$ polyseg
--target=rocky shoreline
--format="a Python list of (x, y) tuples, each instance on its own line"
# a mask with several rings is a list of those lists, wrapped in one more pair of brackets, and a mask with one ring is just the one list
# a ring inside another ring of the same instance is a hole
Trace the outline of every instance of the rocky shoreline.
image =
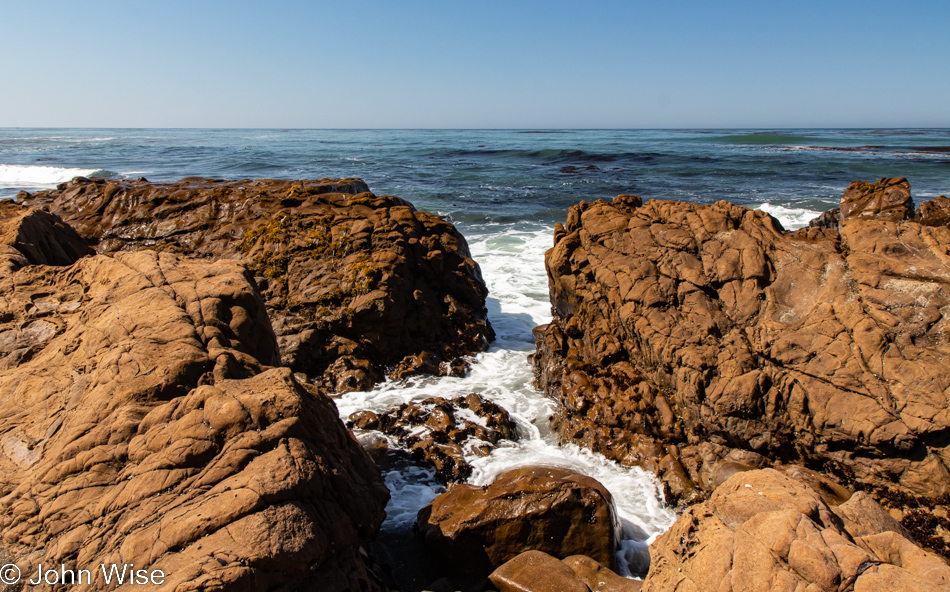
[(147, 249), (206, 259), (230, 258), (242, 261), (255, 276), (280, 345), (281, 363), (333, 392), (364, 390), (388, 376), (396, 379), (416, 374), (464, 374), (464, 357), (486, 348), (494, 336), (485, 307), (486, 288), (464, 238), (451, 224), (396, 197), (373, 195), (361, 179), (279, 181), (275, 180), (226, 181), (190, 177), (174, 183), (76, 178), (54, 190), (16, 196), (20, 203), (58, 215), (101, 254)]
[(947, 319), (950, 308), (950, 199), (938, 198), (914, 208), (906, 179), (851, 184), (839, 207), (805, 229), (788, 233), (773, 217), (737, 206), (651, 201), (628, 195), (574, 206), (545, 257), (554, 320), (536, 330), (537, 350), (532, 359), (539, 387), (559, 405), (553, 424), (560, 438), (655, 473), (683, 515), (650, 548), (652, 563), (644, 582), (615, 576), (619, 524), (608, 491), (591, 478), (546, 466), (515, 468), (482, 488), (462, 483), (470, 473), (463, 453), (485, 454), (518, 432), (507, 411), (474, 393), (451, 400), (435, 396), (382, 413), (360, 412), (343, 425), (330, 395), (416, 374), (464, 375), (467, 357), (486, 348), (493, 335), (485, 304), (487, 290), (464, 239), (451, 224), (392, 196), (376, 196), (358, 179), (227, 181), (191, 178), (172, 183), (77, 178), (56, 188), (0, 203), (0, 463), (7, 476), (0, 485), (1, 558), (26, 570), (39, 563), (80, 567), (96, 563), (131, 563), (170, 574), (160, 589), (387, 590), (395, 584), (370, 554), (389, 494), (371, 457), (350, 431), (377, 431), (395, 440), (453, 485), (419, 513), (417, 534), (446, 577), (427, 587), (433, 590), (654, 590), (950, 590), (948, 498), (950, 434)]

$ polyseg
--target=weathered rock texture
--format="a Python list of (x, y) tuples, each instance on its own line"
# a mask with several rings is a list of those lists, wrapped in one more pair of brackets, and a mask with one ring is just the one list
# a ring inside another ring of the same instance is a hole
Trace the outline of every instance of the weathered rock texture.
[(789, 234), (769, 215), (720, 201), (714, 205), (653, 201), (643, 204), (634, 196), (620, 196), (611, 203), (600, 200), (571, 207), (566, 226), (556, 226), (554, 247), (545, 254), (554, 319), (536, 330), (538, 350), (534, 360), (540, 386), (561, 404), (555, 424), (563, 439), (580, 442), (626, 464), (641, 464), (659, 472), (680, 498), (696, 501), (698, 489), (713, 490), (715, 473), (733, 450), (747, 456), (728, 459), (751, 468), (778, 461), (799, 462), (866, 486), (894, 487), (914, 495), (937, 497), (950, 493), (950, 413), (947, 406), (950, 393), (950, 227), (858, 217), (842, 219), (839, 231), (813, 228)]
[(466, 365), (458, 358), (484, 349), (493, 337), (484, 302), (487, 291), (463, 237), (447, 221), (415, 209), (407, 201), (389, 196), (374, 196), (360, 179), (309, 181), (218, 181), (191, 177), (174, 183), (77, 178), (53, 191), (17, 195), (19, 201), (59, 214), (102, 253), (149, 249), (210, 259), (225, 258), (243, 259), (257, 275), (279, 343), (284, 364), (315, 379), (332, 391), (363, 390), (382, 379), (388, 367), (396, 379), (415, 373), (463, 373)]
[(439, 397), (404, 404), (388, 412), (379, 414), (367, 410), (355, 412), (348, 418), (347, 427), (365, 431), (375, 430), (392, 437), (402, 446), (407, 448), (415, 459), (425, 460), (433, 465), (438, 476), (446, 482), (456, 482), (466, 480), (472, 474), (472, 468), (465, 457), (467, 453), (486, 457), (499, 441), (517, 439), (516, 426), (505, 409), (481, 397), (474, 392), (466, 396), (449, 400)]
[(93, 251), (75, 231), (55, 215), (22, 206), (9, 200), (0, 200), (0, 263), (4, 276), (8, 276), (21, 267), (31, 264), (68, 265)]
[(575, 573), (572, 568), (549, 554), (535, 550), (522, 553), (506, 562), (491, 573), (490, 579), (499, 592), (589, 592), (589, 588)]
[(860, 492), (838, 507), (828, 506), (817, 493), (802, 483), (768, 469), (737, 474), (718, 487), (708, 501), (691, 507), (651, 547), (651, 568), (642, 588), (644, 592), (820, 592), (877, 592), (933, 592), (950, 590), (950, 567), (943, 559), (926, 552), (909, 540), (901, 526), (868, 496)]
[(589, 557), (578, 555), (568, 557), (560, 561), (556, 558), (544, 552), (533, 550), (525, 552), (510, 560), (495, 570), (489, 577), (492, 583), (499, 592), (640, 592), (642, 581), (621, 577)]
[[(0, 274), (0, 473), (0, 554), (17, 561), (24, 573), (38, 565), (92, 568), (96, 590), (105, 588), (96, 565), (133, 563), (137, 569), (164, 570), (166, 590), (257, 589), (371, 590), (380, 588), (367, 565), (365, 550), (378, 529), (388, 494), (372, 461), (344, 428), (332, 400), (297, 383), (289, 369), (266, 369), (279, 361), (277, 345), (261, 296), (244, 266), (235, 261), (193, 261), (165, 252), (144, 251), (85, 257), (65, 267), (83, 250), (52, 215), (4, 206), (0, 220), (0, 268), (11, 272)], [(26, 239), (9, 246), (8, 236), (49, 237), (58, 247)]]
[(915, 211), (909, 182), (904, 178), (882, 178), (876, 182), (870, 183), (857, 181), (850, 184), (841, 198), (839, 207), (823, 213), (808, 223), (810, 227), (838, 229), (840, 221), (846, 218), (866, 218), (896, 221), (913, 220), (927, 226), (946, 226), (950, 221), (950, 199), (942, 196), (924, 203)]
[(584, 582), (592, 592), (640, 592), (642, 581), (621, 577), (598, 562), (586, 556), (577, 555), (562, 559), (563, 563), (571, 568), (575, 573), (576, 577)]
[(841, 219), (858, 218), (869, 218), (881, 220), (902, 221), (910, 218), (913, 214), (914, 207), (909, 184), (905, 178), (883, 178), (874, 183), (860, 182), (854, 182), (850, 184), (841, 198), (839, 208)]
[(564, 469), (544, 467), (527, 467), (504, 472), (490, 486), (456, 484), (420, 511), (417, 526), (419, 533), (437, 556), (441, 557), (447, 569), (459, 573), (486, 575), (494, 569), (525, 551), (536, 550), (561, 558), (573, 555), (585, 555), (613, 567), (619, 538), (619, 524), (610, 493), (596, 480)]

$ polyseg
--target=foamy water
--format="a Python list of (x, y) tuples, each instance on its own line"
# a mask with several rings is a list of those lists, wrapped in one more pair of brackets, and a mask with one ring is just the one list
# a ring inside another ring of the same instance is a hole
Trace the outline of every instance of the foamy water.
[[(645, 573), (649, 565), (648, 544), (672, 525), (676, 514), (664, 504), (658, 482), (652, 474), (638, 468), (624, 467), (600, 455), (572, 444), (560, 445), (548, 426), (556, 404), (532, 386), (533, 373), (526, 356), (535, 350), (532, 328), (551, 321), (544, 253), (552, 245), (553, 228), (522, 223), (517, 225), (488, 224), (466, 229), (472, 254), (479, 263), (490, 294), (487, 303), (496, 338), (488, 351), (474, 356), (469, 374), (464, 377), (415, 377), (397, 382), (385, 382), (371, 391), (347, 393), (336, 400), (342, 419), (363, 408), (383, 413), (405, 403), (437, 396), (452, 398), (475, 392), (505, 408), (517, 425), (519, 441), (503, 441), (485, 458), (466, 450), (466, 460), (474, 467), (469, 483), (487, 485), (506, 470), (531, 465), (560, 466), (597, 479), (610, 491), (623, 525), (623, 539), (617, 560), (621, 573), (628, 576)], [(411, 466), (391, 469), (383, 476), (392, 494), (383, 529), (410, 529), (419, 510), (444, 490), (431, 470), (425, 467)], [(758, 208), (779, 219), (787, 229), (804, 227), (819, 212), (764, 203)], [(360, 436), (366, 443), (382, 438), (396, 448), (396, 442), (373, 431)]]
[[(534, 350), (530, 329), (550, 319), (542, 252), (550, 246), (553, 224), (564, 220), (568, 208), (581, 200), (610, 199), (620, 193), (635, 193), (644, 197), (710, 203), (726, 197), (734, 203), (767, 211), (789, 229), (800, 228), (824, 209), (834, 207), (849, 182), (899, 175), (910, 179), (917, 200), (947, 194), (950, 183), (949, 130), (786, 130), (763, 135), (753, 130), (574, 130), (558, 135), (524, 134), (516, 130), (57, 130), (0, 128), (0, 199), (13, 197), (21, 189), (48, 188), (77, 176), (145, 177), (154, 181), (171, 181), (187, 176), (288, 179), (360, 176), (379, 194), (392, 194), (408, 199), (420, 209), (451, 215), (468, 239), (491, 291), (488, 306), (498, 337), (489, 350), (475, 357), (470, 375), (464, 378), (418, 378), (399, 384), (383, 384), (371, 392), (349, 394), (338, 401), (343, 417), (363, 407), (383, 412), (409, 400), (477, 392), (505, 407), (518, 423), (521, 441), (499, 447), (487, 458), (471, 458), (474, 483), (486, 483), (507, 468), (540, 462), (572, 468), (600, 480), (612, 492), (626, 528), (622, 563), (639, 572), (646, 566), (646, 544), (673, 522), (674, 514), (662, 504), (655, 479), (642, 471), (625, 468), (574, 446), (558, 446), (547, 425), (554, 404), (531, 387), (532, 372), (524, 358)], [(418, 510), (441, 490), (432, 471), (424, 467), (404, 467), (384, 475), (393, 494), (385, 529), (409, 528)], [(864, 150), (875, 144), (886, 149)]]
[(51, 187), (57, 184), (68, 181), (77, 176), (112, 176), (111, 172), (98, 169), (70, 168), (34, 165), (12, 165), (0, 164), (0, 187)]
[(802, 208), (793, 208), (767, 202), (755, 208), (769, 214), (780, 221), (785, 229), (790, 230), (800, 229), (807, 226), (810, 221), (820, 215), (823, 212)]
[[(471, 370), (466, 377), (415, 377), (399, 382), (387, 382), (368, 392), (349, 393), (336, 400), (342, 418), (362, 409), (386, 411), (406, 402), (437, 396), (452, 398), (475, 392), (505, 408), (517, 425), (519, 440), (515, 442), (504, 441), (486, 458), (467, 452), (466, 457), (474, 469), (469, 482), (480, 485), (489, 484), (501, 473), (509, 469), (532, 465), (564, 467), (597, 479), (611, 492), (623, 526), (622, 550), (617, 554), (620, 571), (626, 575), (645, 573), (649, 563), (648, 544), (671, 525), (675, 518), (674, 512), (664, 505), (658, 483), (652, 474), (637, 468), (624, 467), (597, 454), (573, 445), (558, 445), (556, 437), (548, 428), (548, 422), (555, 409), (554, 403), (531, 385), (533, 373), (526, 356), (535, 350), (531, 329), (551, 320), (543, 255), (552, 244), (553, 228), (522, 224), (517, 226), (486, 225), (466, 231), (473, 255), (480, 265), (490, 292), (488, 301), (489, 317), (496, 332), (496, 339), (489, 350), (473, 357)], [(384, 477), (392, 493), (385, 529), (409, 529), (419, 510), (443, 490), (431, 471), (414, 467), (390, 470)], [(366, 433), (365, 439), (379, 438), (378, 434)]]

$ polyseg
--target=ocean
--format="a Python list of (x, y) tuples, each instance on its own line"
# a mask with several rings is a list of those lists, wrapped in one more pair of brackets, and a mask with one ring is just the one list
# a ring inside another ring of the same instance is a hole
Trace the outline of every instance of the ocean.
[[(721, 199), (771, 213), (788, 229), (799, 228), (821, 212), (835, 206), (850, 181), (902, 176), (909, 179), (916, 203), (950, 192), (950, 130), (905, 129), (861, 130), (293, 130), (0, 129), (0, 199), (13, 197), (19, 190), (47, 189), (78, 175), (163, 181), (195, 176), (229, 179), (361, 177), (375, 193), (396, 195), (453, 222), (465, 236), (489, 287), (488, 313), (498, 337), (489, 350), (475, 357), (468, 377), (414, 378), (398, 383), (387, 382), (368, 392), (350, 393), (335, 399), (343, 419), (360, 409), (384, 411), (406, 402), (434, 396), (452, 397), (476, 392), (505, 407), (518, 423), (520, 441), (498, 447), (488, 458), (472, 455), (473, 483), (486, 484), (505, 469), (528, 464), (566, 466), (598, 479), (611, 491), (624, 525), (624, 541), (617, 559), (624, 575), (643, 574), (649, 562), (647, 545), (672, 524), (676, 514), (664, 504), (656, 479), (638, 468), (626, 468), (573, 445), (558, 446), (546, 423), (554, 405), (531, 386), (532, 374), (525, 357), (535, 349), (530, 329), (551, 320), (543, 253), (551, 246), (554, 224), (565, 220), (568, 207), (582, 200), (610, 199), (621, 192), (651, 198), (711, 203)], [(431, 469), (404, 464), (383, 469), (392, 497), (383, 531), (395, 535), (410, 531), (417, 512), (442, 490)]]

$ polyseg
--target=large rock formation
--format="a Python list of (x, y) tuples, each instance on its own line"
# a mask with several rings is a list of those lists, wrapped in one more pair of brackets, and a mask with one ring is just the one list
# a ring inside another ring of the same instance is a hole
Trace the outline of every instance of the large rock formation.
[(817, 493), (804, 484), (768, 469), (737, 474), (718, 487), (708, 501), (691, 507), (651, 547), (651, 569), (643, 584), (643, 592), (829, 592), (850, 591), (927, 592), (950, 591), (950, 568), (944, 560), (922, 550), (909, 539), (905, 531), (877, 503), (861, 492), (837, 507), (827, 505)]
[(573, 555), (586, 555), (609, 567), (615, 565), (620, 526), (609, 492), (596, 480), (564, 469), (545, 467), (526, 467), (503, 472), (490, 486), (456, 484), (420, 511), (417, 526), (419, 533), (448, 570), (454, 573), (486, 575), (494, 569), (525, 551), (536, 550), (561, 558)]
[(417, 210), (400, 198), (373, 195), (359, 179), (308, 181), (218, 181), (191, 177), (174, 183), (77, 178), (53, 191), (18, 194), (19, 201), (60, 215), (103, 254), (144, 248), (209, 259), (232, 258), (244, 260), (257, 276), (279, 341), (284, 365), (307, 374), (332, 391), (364, 390), (383, 378), (388, 367), (395, 379), (415, 373), (463, 373), (466, 365), (459, 358), (484, 349), (493, 337), (484, 302), (487, 292), (476, 263), (471, 259), (465, 240), (449, 222)]
[(31, 577), (38, 564), (90, 570), (95, 589), (105, 589), (99, 564), (134, 564), (136, 569), (163, 570), (163, 590), (250, 589), (374, 590), (382, 588), (367, 564), (367, 549), (381, 522), (388, 494), (372, 461), (342, 425), (331, 399), (296, 381), (289, 369), (267, 369), (279, 361), (277, 342), (266, 315), (264, 302), (245, 267), (237, 261), (191, 261), (166, 252), (143, 251), (83, 257), (82, 243), (54, 216), (7, 203), (0, 209), (0, 311), (0, 507), (1, 555)]
[[(659, 472), (675, 495), (694, 501), (716, 486), (714, 475), (727, 460), (743, 471), (779, 461), (803, 463), (861, 487), (881, 487), (932, 498), (950, 494), (950, 457), (948, 399), (950, 392), (950, 227), (863, 217), (841, 219), (839, 230), (812, 228), (790, 234), (769, 215), (723, 202), (711, 205), (654, 201), (642, 204), (638, 197), (620, 196), (611, 203), (600, 200), (572, 207), (566, 225), (555, 228), (554, 247), (545, 254), (553, 312), (553, 323), (536, 329), (538, 349), (534, 361), (540, 386), (561, 404), (555, 424), (562, 438), (582, 443), (626, 464), (644, 465)], [(893, 193), (903, 185), (886, 180), (882, 184)], [(878, 205), (872, 208), (893, 213), (897, 209)]]

